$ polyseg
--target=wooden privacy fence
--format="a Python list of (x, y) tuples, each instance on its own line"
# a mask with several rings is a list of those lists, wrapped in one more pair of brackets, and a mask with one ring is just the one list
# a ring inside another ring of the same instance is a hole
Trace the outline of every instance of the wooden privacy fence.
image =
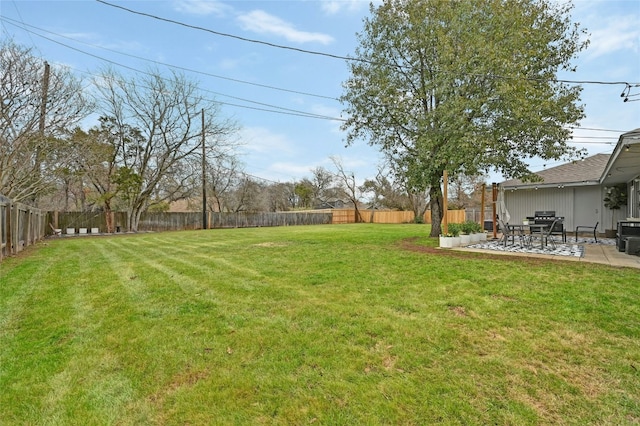
[[(366, 210), (359, 210), (362, 222), (369, 223), (385, 223), (389, 224), (398, 223), (409, 223), (414, 222), (415, 214), (411, 211)], [(355, 209), (333, 209), (333, 224), (356, 223), (356, 213)], [(449, 210), (447, 214), (448, 223), (463, 223), (466, 219), (465, 210)], [(423, 219), (424, 223), (431, 223), (431, 211), (427, 211), (424, 215)]]
[(208, 228), (248, 227), (263, 226), (284, 226), (307, 225), (328, 224), (332, 224), (332, 215), (330, 211), (319, 212), (297, 211), (291, 212), (272, 212), (250, 213), (225, 213), (211, 212), (209, 215), (210, 224)]
[(45, 234), (46, 218), (46, 213), (39, 209), (20, 203), (14, 202), (8, 198), (0, 195), (0, 261), (4, 257), (16, 254), (22, 250), (27, 246), (31, 245), (44, 238)]
[[(296, 211), (288, 212), (257, 212), (253, 213), (245, 212), (229, 213), (207, 212), (207, 228), (264, 227), (327, 224), (335, 224), (356, 223), (356, 216), (355, 209), (335, 209), (331, 210)], [(48, 220), (52, 227), (60, 230), (66, 234), (90, 233), (95, 232), (102, 233), (106, 232), (106, 225), (105, 214), (101, 212), (50, 212)], [(193, 230), (202, 228), (202, 212), (184, 212), (156, 213), (146, 212), (141, 217), (138, 228), (139, 232), (154, 231), (183, 230)], [(359, 210), (363, 223), (410, 223), (414, 221), (414, 213), (409, 211)], [(126, 212), (111, 212), (115, 232), (126, 232)], [(465, 210), (449, 210), (448, 215), (448, 223), (461, 223), (465, 221)], [(428, 210), (423, 217), (425, 223), (431, 223), (431, 214)]]
[[(297, 212), (258, 212), (254, 213), (242, 212), (207, 212), (207, 228), (263, 227), (323, 224), (331, 224), (332, 216), (330, 211), (313, 212), (307, 211)], [(151, 231), (186, 230), (202, 229), (202, 212), (173, 212), (169, 213), (153, 212), (147, 212), (142, 215), (137, 230), (142, 232)], [(63, 234), (93, 233), (91, 232), (106, 233), (106, 218), (104, 212), (49, 212), (49, 220), (53, 228), (60, 229)], [(126, 221), (126, 212), (111, 212), (115, 232), (127, 232)]]

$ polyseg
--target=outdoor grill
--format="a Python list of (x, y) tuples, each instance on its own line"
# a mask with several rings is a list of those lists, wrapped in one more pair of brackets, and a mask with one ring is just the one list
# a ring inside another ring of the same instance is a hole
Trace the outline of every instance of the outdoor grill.
[(563, 242), (566, 242), (566, 230), (563, 222), (565, 217), (557, 217), (555, 211), (536, 211), (533, 219), (535, 224), (540, 224), (551, 225), (557, 219), (563, 220), (555, 224), (551, 232), (553, 234), (557, 235), (561, 235)]

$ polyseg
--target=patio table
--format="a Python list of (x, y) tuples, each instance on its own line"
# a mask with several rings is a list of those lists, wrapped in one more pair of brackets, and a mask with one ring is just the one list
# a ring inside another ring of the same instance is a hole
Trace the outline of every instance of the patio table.
[(511, 224), (506, 226), (513, 230), (517, 229), (521, 231), (528, 229), (532, 235), (536, 229), (540, 237), (541, 244), (540, 248), (544, 250), (544, 230), (551, 226), (548, 224), (527, 224), (529, 225), (521, 224)]

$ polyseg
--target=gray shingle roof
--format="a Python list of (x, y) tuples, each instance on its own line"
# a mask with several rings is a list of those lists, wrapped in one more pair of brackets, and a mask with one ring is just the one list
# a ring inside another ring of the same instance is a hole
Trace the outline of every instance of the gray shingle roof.
[(610, 154), (597, 154), (582, 160), (578, 160), (558, 166), (540, 171), (535, 173), (544, 180), (541, 182), (523, 182), (518, 179), (513, 179), (502, 182), (500, 185), (504, 187), (534, 186), (555, 185), (571, 185), (597, 184), (602, 176), (610, 156)]

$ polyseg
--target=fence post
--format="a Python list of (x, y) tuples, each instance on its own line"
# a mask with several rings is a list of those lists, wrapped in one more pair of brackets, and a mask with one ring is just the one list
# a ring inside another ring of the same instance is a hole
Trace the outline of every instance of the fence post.
[(6, 229), (4, 221), (5, 221), (5, 204), (0, 195), (0, 261), (1, 263), (4, 253), (4, 248), (3, 243), (5, 235), (5, 231)]
[(17, 254), (19, 251), (18, 243), (19, 245), (19, 226), (20, 220), (19, 215), (20, 215), (18, 203), (13, 203), (13, 216), (14, 220), (12, 222), (12, 227), (14, 228), (12, 231), (11, 254)]

